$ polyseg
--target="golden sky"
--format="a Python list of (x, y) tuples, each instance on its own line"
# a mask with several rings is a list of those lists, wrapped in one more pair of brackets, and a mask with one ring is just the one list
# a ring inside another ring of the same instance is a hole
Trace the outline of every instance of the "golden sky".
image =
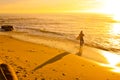
[[(53, 13), (58, 12), (56, 13), (69, 12), (73, 12), (92, 11), (94, 12), (97, 11), (95, 12), (99, 11), (97, 12), (102, 11), (100, 12), (104, 11), (102, 12), (107, 11), (103, 8), (107, 8), (105, 9), (109, 8), (110, 4), (112, 3), (116, 4), (118, 1), (120, 2), (119, 0), (0, 0), (0, 13)], [(108, 6), (105, 6), (106, 5)]]

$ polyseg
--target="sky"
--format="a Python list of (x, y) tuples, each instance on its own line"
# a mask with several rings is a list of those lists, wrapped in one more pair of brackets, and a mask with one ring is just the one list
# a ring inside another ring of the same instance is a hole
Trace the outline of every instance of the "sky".
[[(0, 0), (0, 13), (56, 13), (71, 12), (88, 12), (86, 11), (91, 12), (89, 11), (94, 12), (101, 12), (99, 11), (103, 12), (107, 10), (107, 9), (106, 10), (102, 8), (105, 8), (109, 8), (110, 4), (116, 1), (119, 1), (120, 2), (119, 0)], [(108, 6), (105, 6), (106, 5)]]

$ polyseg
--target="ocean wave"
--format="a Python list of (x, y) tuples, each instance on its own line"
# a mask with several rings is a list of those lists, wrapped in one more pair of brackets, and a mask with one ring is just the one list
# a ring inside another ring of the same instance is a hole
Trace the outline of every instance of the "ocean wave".
[[(95, 47), (104, 50), (109, 51), (113, 51), (115, 52), (120, 51), (120, 47), (119, 44), (120, 40), (120, 35), (118, 35), (119, 37), (117, 38), (111, 36), (115, 36), (116, 35), (111, 35), (110, 32), (113, 32), (113, 27), (118, 28), (119, 26), (117, 27), (113, 25), (113, 23), (116, 24), (111, 18), (112, 17), (107, 17), (102, 15), (86, 14), (79, 14), (75, 15), (71, 14), (72, 15), (38, 15), (34, 16), (30, 15), (20, 16), (21, 15), (13, 16), (15, 15), (4, 16), (0, 16), (1, 19), (0, 20), (1, 25), (4, 24), (9, 24), (14, 26), (15, 28), (14, 33), (20, 32), (21, 34), (24, 33), (31, 35), (43, 36), (50, 37), (54, 37), (66, 39), (71, 40), (78, 43), (79, 45), (79, 41), (75, 40), (75, 37), (79, 34), (80, 30), (83, 30), (85, 34), (85, 44), (89, 46)], [(111, 37), (113, 38), (111, 42)]]
[[(46, 45), (47, 44), (47, 46), (55, 47), (55, 45), (53, 44), (48, 45), (50, 44), (45, 42), (48, 42), (46, 40), (45, 40), (46, 41), (41, 43), (41, 38), (38, 37), (42, 37), (40, 36), (48, 38), (48, 41), (50, 41), (52, 44), (54, 42), (55, 44), (57, 39), (58, 40), (57, 43), (60, 39), (60, 42), (62, 39), (63, 42), (61, 43), (64, 43), (64, 40), (68, 40), (68, 42), (71, 42), (75, 44), (71, 44), (74, 46), (75, 49), (77, 43), (77, 45), (79, 45), (79, 41), (75, 40), (75, 37), (74, 39), (72, 38), (65, 37), (63, 34), (54, 32), (47, 31), (34, 29), (30, 29), (32, 30), (39, 31), (43, 33), (41, 35), (37, 35), (34, 37), (33, 38), (34, 34), (28, 34), (30, 33), (16, 31), (10, 32), (5, 32), (1, 31), (2, 33), (2, 35), (6, 35), (11, 36), (17, 39), (31, 42), (40, 44), (45, 44)], [(98, 45), (99, 44), (89, 43), (85, 42), (85, 45), (88, 46), (103, 50), (112, 52), (119, 53), (120, 51), (120, 49), (110, 47)], [(62, 49), (63, 49), (62, 46), (60, 43), (61, 46), (56, 47)], [(65, 50), (67, 50), (68, 52), (69, 48), (67, 49), (65, 48), (65, 44), (64, 46)], [(50, 34), (54, 34), (52, 35), (50, 37)], [(44, 35), (45, 32), (47, 35)], [(73, 50), (75, 54), (76, 48), (75, 51)], [(70, 51), (72, 52), (72, 48)], [(28, 38), (28, 40), (25, 39)], [(43, 40), (43, 38), (42, 41), (45, 41)]]
[(16, 27), (17, 30), (20, 31), (18, 30), (23, 30), (23, 32), (28, 31), (30, 32), (35, 31), (36, 33), (39, 32), (51, 34), (57, 35), (61, 35), (61, 36), (66, 34), (62, 33), (56, 32), (45, 30), (46, 29), (41, 29), (29, 28), (25, 27), (27, 28), (23, 27), (22, 28), (20, 27)]
[[(35, 32), (42, 32), (40, 34), (42, 33), (43, 35), (44, 33), (47, 34), (47, 37), (49, 35), (50, 38), (50, 34), (52, 34), (51, 37), (63, 38), (74, 42), (79, 44), (79, 41), (78, 40), (76, 40), (75, 36), (72, 36), (72, 35), (71, 36), (67, 34), (64, 34), (65, 33), (53, 32), (53, 31), (42, 30), (42, 29), (35, 29), (35, 28), (24, 28), (24, 29), (30, 30), (30, 32), (35, 31)], [(103, 43), (97, 43), (95, 42), (95, 43), (89, 43), (88, 41), (85, 42), (85, 45), (90, 46), (91, 47), (97, 48), (102, 50), (105, 50), (105, 51), (119, 52), (120, 50), (119, 48), (116, 48), (116, 47), (115, 48), (111, 46), (110, 48), (109, 43), (107, 43), (108, 44), (108, 46), (106, 46)], [(34, 35), (33, 33), (31, 35)], [(38, 33), (37, 35), (39, 35)], [(27, 31), (25, 30), (25, 31)], [(31, 30), (33, 30), (31, 31)], [(46, 36), (46, 35), (45, 36)]]
[[(48, 37), (52, 37), (62, 39), (67, 39), (68, 40), (76, 43), (79, 44), (79, 41), (74, 38), (76, 37), (73, 37), (67, 34), (57, 32), (44, 30), (40, 29), (30, 28), (25, 27), (27, 28), (23, 27), (15, 27), (15, 31), (14, 29), (13, 33), (18, 33), (19, 31), (22, 35), (22, 33), (25, 34), (23, 33), (31, 35), (37, 35), (38, 37), (41, 36)], [(111, 46), (107, 45), (109, 46), (105, 46), (102, 42), (101, 44), (96, 42), (97, 43), (90, 43), (86, 41), (85, 40), (85, 45), (96, 48), (107, 51), (110, 51), (118, 53), (120, 52), (120, 49), (115, 47), (115, 48)]]
[(91, 44), (85, 43), (85, 45), (99, 49), (112, 52), (119, 53), (120, 51), (120, 49), (115, 47), (116, 48), (112, 47), (104, 46), (93, 43)]

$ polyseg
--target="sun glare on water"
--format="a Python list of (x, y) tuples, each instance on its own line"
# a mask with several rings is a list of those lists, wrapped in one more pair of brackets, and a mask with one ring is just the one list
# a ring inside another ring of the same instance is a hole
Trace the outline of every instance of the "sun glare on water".
[(118, 21), (120, 21), (120, 12), (118, 12), (118, 13), (113, 15), (113, 20)]
[(116, 35), (120, 34), (120, 23), (113, 23), (111, 26), (111, 32), (110, 33), (114, 35)]
[[(119, 24), (120, 20), (120, 0), (99, 0), (103, 2), (103, 4), (100, 10), (100, 12), (107, 14), (113, 15), (112, 16), (113, 20), (117, 21), (117, 23), (113, 23), (111, 26), (111, 33), (112, 35), (116, 35), (120, 34), (120, 22)], [(106, 65), (103, 66), (111, 67), (111, 70), (114, 72), (119, 72), (120, 74), (120, 66), (117, 67), (118, 64), (120, 64), (120, 55), (115, 54), (108, 52), (103, 51), (103, 52), (100, 53), (106, 58), (106, 60), (110, 63)], [(111, 40), (114, 44), (117, 44), (120, 43), (114, 40)]]

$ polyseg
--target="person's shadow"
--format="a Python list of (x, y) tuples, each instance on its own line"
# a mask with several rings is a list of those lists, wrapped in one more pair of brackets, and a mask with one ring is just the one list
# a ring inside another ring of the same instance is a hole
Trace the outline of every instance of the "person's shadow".
[(65, 56), (71, 53), (65, 52), (63, 53), (62, 53), (58, 55), (57, 55), (54, 57), (50, 59), (42, 64), (41, 64), (32, 70), (33, 71), (35, 71), (47, 65), (55, 62), (59, 60)]

